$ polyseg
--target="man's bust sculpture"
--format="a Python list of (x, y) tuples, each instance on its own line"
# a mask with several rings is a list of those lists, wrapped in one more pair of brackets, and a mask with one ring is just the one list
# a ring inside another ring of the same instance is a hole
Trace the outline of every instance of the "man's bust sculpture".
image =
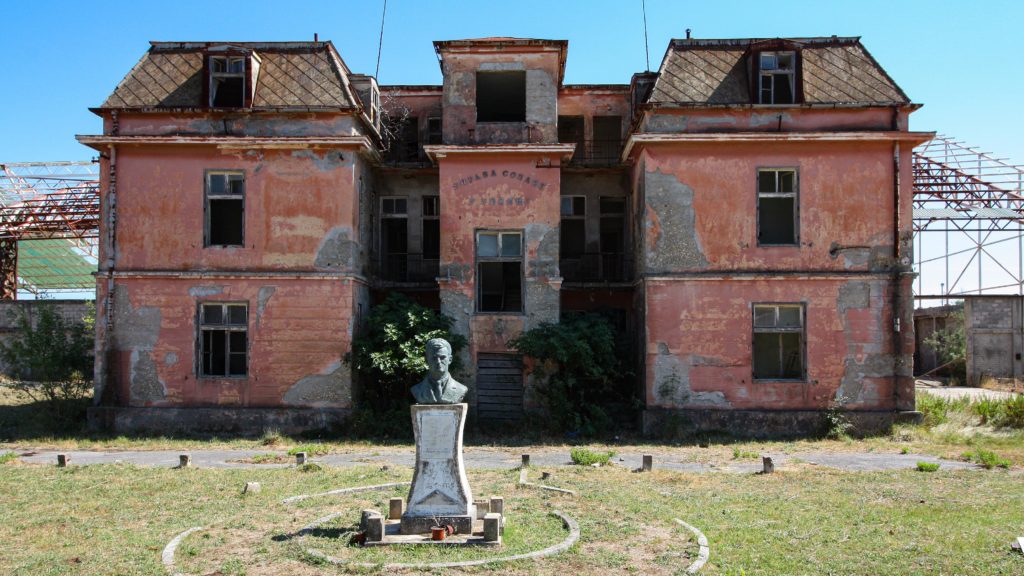
[(460, 403), (467, 392), (467, 387), (458, 382), (449, 374), (448, 369), (452, 359), (452, 350), (450, 345), (446, 340), (439, 338), (428, 340), (425, 346), (425, 352), (428, 369), (427, 374), (423, 380), (410, 389), (418, 404), (455, 404)]

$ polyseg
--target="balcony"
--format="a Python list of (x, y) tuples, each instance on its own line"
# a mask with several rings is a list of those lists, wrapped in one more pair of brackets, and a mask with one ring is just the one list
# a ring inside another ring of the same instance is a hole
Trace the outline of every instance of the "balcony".
[(620, 283), (632, 281), (633, 276), (632, 259), (625, 254), (605, 253), (590, 253), (575, 257), (560, 257), (560, 270), (565, 283)]
[(623, 146), (621, 139), (592, 140), (576, 140), (576, 150), (571, 160), (571, 165), (587, 167), (607, 167), (619, 165)]
[(439, 258), (424, 258), (422, 254), (404, 253), (393, 253), (382, 256), (380, 263), (378, 273), (379, 278), (387, 282), (406, 283), (425, 283), (434, 284), (439, 270)]

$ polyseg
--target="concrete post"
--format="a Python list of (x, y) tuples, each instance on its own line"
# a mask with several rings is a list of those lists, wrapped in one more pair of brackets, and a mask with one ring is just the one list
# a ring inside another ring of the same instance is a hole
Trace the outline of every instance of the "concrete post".
[(497, 496), (491, 496), (489, 503), (489, 512), (504, 515), (504, 511), (503, 507), (504, 501), (503, 497)]
[(484, 541), (491, 542), (500, 542), (501, 537), (500, 533), (501, 515), (493, 512), (484, 516)]
[(179, 457), (179, 468), (186, 468), (191, 467), (192, 463), (190, 454), (180, 454)]
[(773, 459), (768, 456), (762, 456), (762, 461), (763, 467), (762, 474), (772, 474), (774, 471), (774, 466)]
[(65, 454), (57, 454), (57, 467), (67, 467), (71, 459)]
[(369, 517), (367, 520), (366, 533), (366, 541), (371, 542), (379, 542), (383, 540), (384, 530), (384, 519), (380, 514)]
[(298, 452), (296, 455), (296, 465), (299, 466), (303, 465), (307, 463), (307, 452)]
[(523, 454), (521, 458), (522, 458), (522, 467), (525, 468), (530, 466), (530, 455), (528, 454)]
[(649, 454), (644, 454), (642, 458), (642, 471), (646, 472), (650, 472), (653, 467), (653, 455)]
[(400, 520), (401, 517), (404, 511), (404, 499), (399, 497), (400, 498), (391, 498), (389, 501), (389, 510), (388, 519), (395, 520)]

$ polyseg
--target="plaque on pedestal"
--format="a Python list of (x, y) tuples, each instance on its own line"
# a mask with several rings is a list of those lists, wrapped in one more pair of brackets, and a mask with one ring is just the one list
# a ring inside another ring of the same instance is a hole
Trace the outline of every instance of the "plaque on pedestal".
[(416, 445), (416, 467), (407, 502), (407, 508), (401, 519), (401, 534), (416, 534), (428, 532), (433, 525), (452, 524), (460, 534), (471, 534), (475, 510), (473, 499), (463, 463), (463, 432), (468, 407), (466, 403), (456, 404), (415, 404), (411, 409)]

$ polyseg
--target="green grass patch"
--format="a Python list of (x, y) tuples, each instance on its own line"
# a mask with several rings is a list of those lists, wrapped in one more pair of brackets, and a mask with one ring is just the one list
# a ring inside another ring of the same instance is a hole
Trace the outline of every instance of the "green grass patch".
[(16, 453), (7, 451), (0, 454), (0, 464), (5, 464), (15, 460), (19, 457)]
[(296, 446), (290, 449), (287, 453), (289, 455), (294, 456), (300, 453), (305, 452), (309, 457), (327, 455), (330, 451), (330, 447), (328, 445), (321, 443), (310, 443)]
[(965, 460), (973, 462), (987, 469), (992, 469), (996, 467), (1004, 468), (1008, 468), (1011, 464), (1010, 460), (999, 455), (991, 451), (983, 449), (976, 449), (978, 450), (965, 452), (962, 456)]
[(573, 447), (569, 453), (574, 464), (585, 466), (589, 466), (596, 463), (603, 466), (608, 464), (611, 458), (615, 456), (615, 451), (595, 451), (582, 447)]
[(933, 472), (937, 471), (940, 467), (940, 463), (934, 463), (922, 461), (918, 461), (916, 465), (918, 471), (925, 472)]
[(734, 460), (744, 460), (757, 459), (760, 453), (752, 451), (744, 450), (738, 447), (733, 447), (733, 452), (732, 450)]

